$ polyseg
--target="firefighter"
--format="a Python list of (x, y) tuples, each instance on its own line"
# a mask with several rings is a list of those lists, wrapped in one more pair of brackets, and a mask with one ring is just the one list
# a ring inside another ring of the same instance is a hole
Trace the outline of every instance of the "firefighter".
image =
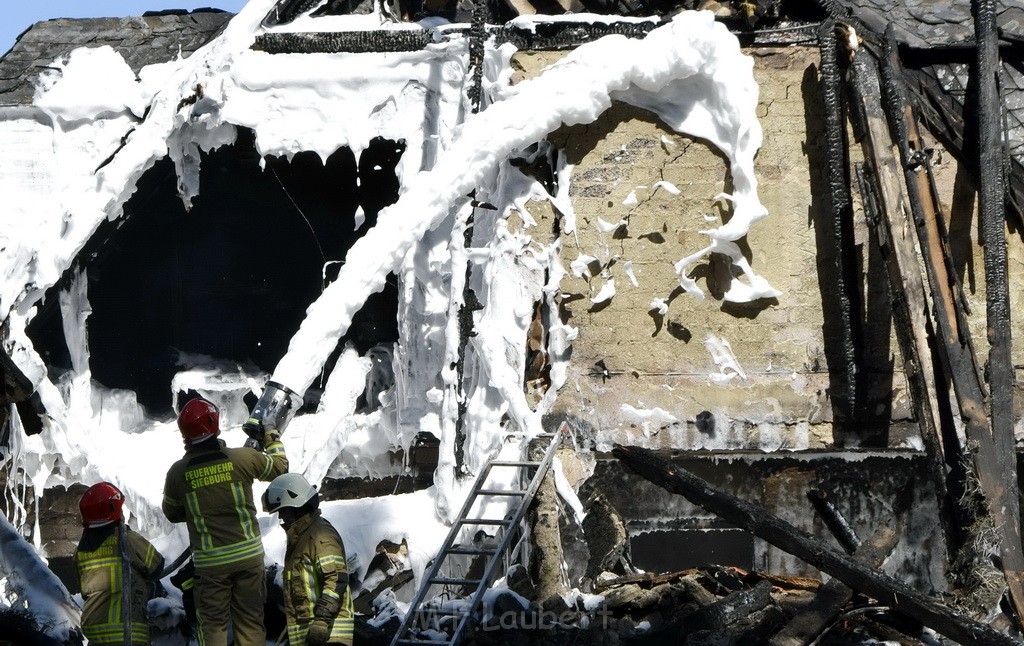
[(79, 502), (84, 531), (73, 558), (84, 603), (81, 619), (83, 632), (90, 644), (117, 645), (149, 644), (149, 629), (146, 612), (151, 582), (155, 582), (163, 568), (164, 559), (146, 539), (123, 523), (122, 509), (124, 497), (121, 491), (108, 481), (90, 486)]
[(229, 622), (233, 626), (235, 646), (265, 646), (264, 609), (266, 590), (264, 555), (251, 487), (255, 480), (268, 481), (287, 471), (288, 463), (279, 433), (273, 428), (263, 432), (262, 451), (250, 447), (228, 448), (219, 437), (219, 412), (215, 405), (203, 398), (194, 398), (182, 408), (177, 421), (185, 446), (185, 455), (170, 467), (166, 477), (162, 509), (170, 522), (186, 522), (195, 570), (193, 593), (200, 646), (226, 646)]
[(332, 524), (322, 517), (319, 508), (319, 493), (300, 474), (288, 473), (274, 479), (262, 497), (264, 510), (278, 515), (287, 537), (283, 582), (289, 646), (320, 646), (324, 644), (353, 645), (354, 611), (349, 585), (349, 576), (343, 542)]

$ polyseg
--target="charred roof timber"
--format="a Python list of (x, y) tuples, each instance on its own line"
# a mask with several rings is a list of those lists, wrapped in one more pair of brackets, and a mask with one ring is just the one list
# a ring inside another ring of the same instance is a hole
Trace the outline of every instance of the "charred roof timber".
[[(973, 144), (971, 127), (965, 124), (965, 115), (972, 113), (971, 71), (978, 58), (978, 38), (975, 33), (972, 3), (923, 0), (911, 4), (889, 0), (815, 0), (831, 17), (854, 28), (857, 35), (878, 59), (885, 48), (885, 32), (891, 31), (898, 47), (909, 98), (929, 129), (964, 160)], [(1024, 101), (1019, 100), (1024, 88), (1024, 50), (1019, 44), (1024, 41), (1024, 7), (1020, 3), (999, 0), (992, 3), (989, 20), (992, 33), (992, 43), (1002, 64), (997, 69), (1003, 97), (1002, 113), (1007, 155), (1005, 161), (1009, 202), (1019, 218), (1024, 218)]]
[[(253, 49), (273, 54), (294, 53), (355, 53), (417, 51), (435, 43), (432, 33), (427, 31), (403, 31), (296, 33), (264, 33), (256, 38)], [(535, 50), (555, 50), (570, 49), (612, 34), (641, 38), (659, 25), (655, 23), (614, 23), (594, 24), (558, 22), (539, 22), (533, 30), (514, 27), (490, 27), (486, 30), (489, 35), (504, 43), (511, 43), (522, 49)], [(453, 34), (469, 33), (469, 28), (462, 30), (451, 30)]]

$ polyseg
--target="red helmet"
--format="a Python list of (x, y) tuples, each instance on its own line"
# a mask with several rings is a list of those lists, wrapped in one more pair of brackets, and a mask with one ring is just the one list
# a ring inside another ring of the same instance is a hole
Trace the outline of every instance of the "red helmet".
[(124, 503), (124, 496), (118, 488), (109, 482), (101, 482), (90, 487), (80, 499), (79, 506), (84, 526), (88, 528), (99, 527), (122, 520), (121, 510)]
[(219, 411), (213, 403), (201, 398), (194, 398), (185, 404), (178, 417), (177, 423), (182, 436), (187, 444), (195, 444), (219, 434)]

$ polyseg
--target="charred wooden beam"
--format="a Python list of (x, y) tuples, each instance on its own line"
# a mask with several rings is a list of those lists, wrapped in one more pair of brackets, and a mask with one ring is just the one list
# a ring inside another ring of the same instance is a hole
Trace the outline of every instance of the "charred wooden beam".
[(807, 492), (808, 498), (830, 531), (847, 553), (854, 554), (861, 545), (861, 541), (839, 510), (833, 505), (828, 495), (823, 491), (812, 489)]
[(4, 406), (26, 400), (31, 396), (34, 391), (33, 384), (25, 375), (4, 349), (0, 349), (0, 388), (2, 388), (2, 399), (0, 405)]
[[(471, 286), (472, 264), (467, 259), (464, 274), (464, 280), (462, 288), (462, 301), (458, 310), (459, 335), (456, 364), (457, 412), (455, 422), (454, 468), (456, 477), (464, 471), (464, 458), (466, 434), (464, 425), (468, 408), (468, 398), (463, 390), (464, 386), (466, 348), (471, 336), (475, 336), (473, 313), (483, 308)], [(470, 33), (469, 57), (472, 68), (472, 81), (467, 93), (473, 114), (478, 113), (481, 107), (485, 31), (484, 26), (486, 7), (482, 1), (474, 5), (473, 23)], [(475, 206), (467, 211), (463, 233), (463, 248), (468, 251), (472, 246), (472, 241), (475, 228)], [(472, 205), (478, 204), (475, 188), (470, 195)]]
[(251, 49), (272, 54), (299, 53), (364, 53), (421, 51), (433, 42), (432, 33), (425, 30), (394, 30), (390, 31), (342, 32), (264, 33), (257, 36)]
[[(863, 121), (857, 129), (865, 160), (864, 175), (870, 180), (870, 194), (876, 196), (877, 218), (869, 218), (885, 262), (893, 307), (895, 329), (903, 356), (914, 407), (926, 452), (933, 463), (932, 478), (940, 508), (948, 508), (939, 400), (929, 337), (932, 326), (929, 316), (929, 306), (923, 283), (924, 272), (919, 263), (909, 208), (903, 189), (902, 171), (892, 151), (892, 142), (887, 121), (879, 99), (880, 91), (877, 64), (862, 48), (848, 52), (851, 59), (849, 94), (851, 101), (856, 107), (854, 111)], [(945, 535), (950, 545), (950, 528), (946, 514), (939, 514)]]
[[(358, 32), (320, 32), (264, 33), (257, 36), (251, 49), (273, 54), (296, 53), (357, 53), (419, 51), (435, 43), (432, 31), (413, 29), (409, 30), (385, 30)], [(522, 50), (565, 50), (614, 34), (640, 39), (659, 25), (650, 22), (644, 23), (615, 22), (590, 24), (579, 22), (538, 22), (530, 29), (511, 27), (489, 27), (486, 33), (500, 43), (512, 43)], [(466, 29), (454, 29), (448, 34), (455, 35), (465, 33)]]
[(986, 477), (979, 475), (991, 508), (998, 507), (998, 501), (1005, 505), (1004, 513), (993, 518), (1000, 533), (1000, 551), (1018, 621), (1024, 621), (1024, 552), (1021, 547), (1014, 439), (1013, 399), (1014, 379), (1012, 362), (1005, 226), (1005, 190), (1002, 110), (997, 79), (999, 64), (995, 0), (972, 0), (975, 22), (975, 33), (978, 44), (977, 84), (978, 167), (980, 171), (979, 208), (982, 230), (986, 286), (987, 333), (989, 344), (988, 366), (991, 428), (990, 443), (996, 463), (983, 466), (994, 471)]
[(841, 353), (843, 357), (846, 383), (845, 390), (849, 416), (856, 419), (858, 409), (857, 390), (857, 350), (855, 345), (853, 305), (846, 279), (853, 275), (851, 258), (853, 209), (847, 171), (848, 167), (847, 145), (843, 104), (841, 99), (842, 87), (837, 56), (838, 52), (835, 35), (836, 23), (831, 20), (823, 22), (819, 32), (822, 95), (825, 105), (825, 125), (829, 191), (832, 214), (832, 232), (835, 248), (836, 288), (841, 320)]
[[(900, 64), (891, 30), (887, 35), (885, 56), (881, 58), (886, 99), (885, 104), (900, 152), (911, 207), (931, 291), (934, 318), (938, 326), (937, 346), (944, 368), (951, 379), (968, 440), (976, 449), (972, 455), (976, 474), (986, 496), (989, 515), (1000, 533), (1000, 549), (1002, 565), (1018, 615), (1024, 610), (1024, 588), (1019, 574), (1024, 570), (1024, 559), (1019, 530), (1020, 517), (1015, 486), (1008, 491), (1004, 483), (1015, 483), (1016, 471), (1014, 461), (1004, 459), (1006, 452), (1012, 453), (1012, 442), (1008, 445), (996, 442), (986, 412), (982, 369), (975, 355), (965, 313), (962, 308), (963, 294), (956, 272), (952, 268), (952, 256), (948, 247), (948, 238), (925, 144), (919, 132), (916, 115), (905, 95), (900, 80)], [(947, 462), (961, 459), (962, 447), (949, 445), (947, 440)], [(1012, 424), (1007, 434), (1012, 438)]]
[(684, 629), (686, 633), (690, 633), (703, 630), (721, 630), (765, 608), (772, 602), (770, 594), (772, 584), (768, 581), (761, 581), (753, 589), (736, 591), (717, 601), (701, 608), (685, 618), (684, 623)]
[(616, 446), (612, 453), (638, 475), (669, 491), (683, 496), (691, 502), (793, 555), (853, 588), (917, 620), (937, 632), (961, 643), (979, 646), (1018, 644), (1015, 640), (984, 624), (963, 616), (908, 585), (862, 563), (751, 503), (714, 488), (702, 479), (642, 448)]
[(656, 575), (652, 573), (631, 574), (613, 578), (601, 579), (593, 581), (593, 588), (595, 592), (599, 593), (610, 588), (623, 585), (634, 584), (646, 587), (651, 587), (675, 581), (700, 572), (696, 569), (689, 569), (681, 571)]
[(774, 588), (778, 588), (789, 590), (818, 591), (822, 585), (820, 579), (800, 576), (793, 576), (757, 571), (752, 571), (744, 579), (751, 580), (766, 580), (770, 582)]
[[(842, 611), (854, 595), (854, 591), (837, 578), (833, 578), (823, 585), (808, 606), (793, 618), (785, 628), (774, 636), (770, 642), (771, 646), (804, 646), (813, 642)], [(899, 538), (896, 530), (887, 525), (879, 528), (869, 540), (859, 546), (853, 556), (857, 561), (877, 570), (891, 553)]]
[(885, 98), (885, 106), (900, 154), (912, 212), (933, 296), (935, 314), (946, 350), (952, 379), (960, 381), (964, 393), (981, 407), (984, 403), (983, 381), (974, 351), (967, 320), (966, 301), (959, 278), (955, 270), (943, 213), (932, 171), (931, 154), (919, 130), (918, 117), (904, 90), (903, 74), (893, 33), (886, 33), (885, 54), (880, 58)]

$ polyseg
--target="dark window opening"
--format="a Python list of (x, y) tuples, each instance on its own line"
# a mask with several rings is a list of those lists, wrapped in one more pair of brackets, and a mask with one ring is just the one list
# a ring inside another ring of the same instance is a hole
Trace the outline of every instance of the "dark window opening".
[(630, 531), (630, 551), (633, 565), (645, 571), (658, 572), (675, 572), (714, 564), (735, 566), (750, 570), (754, 564), (754, 537), (742, 529), (669, 529), (638, 532)]
[[(237, 143), (203, 155), (199, 193), (188, 213), (177, 194), (175, 173), (171, 161), (162, 159), (142, 177), (120, 220), (105, 224), (79, 256), (78, 264), (88, 267), (88, 296), (92, 311), (87, 323), (92, 377), (106, 387), (131, 389), (152, 415), (171, 413), (170, 381), (178, 370), (179, 352), (208, 355), (216, 359), (251, 364), (270, 374), (286, 351), (309, 306), (332, 280), (352, 244), (376, 222), (378, 211), (398, 198), (398, 181), (394, 170), (404, 151), (405, 143), (375, 138), (357, 161), (349, 148), (339, 149), (323, 163), (315, 153), (302, 152), (289, 159), (268, 157), (262, 170), (251, 131), (241, 130)], [(377, 343), (397, 341), (397, 285), (392, 275), (383, 291), (369, 298), (338, 347), (351, 340), (361, 353)], [(56, 370), (70, 368), (56, 292), (52, 290), (28, 330), (34, 344)], [(356, 212), (361, 206), (365, 221), (357, 227)]]

